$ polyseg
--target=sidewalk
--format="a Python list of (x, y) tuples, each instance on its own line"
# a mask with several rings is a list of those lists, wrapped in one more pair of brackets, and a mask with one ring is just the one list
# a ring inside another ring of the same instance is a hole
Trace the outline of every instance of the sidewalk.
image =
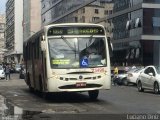
[(19, 74), (13, 73), (15, 74), (11, 74), (11, 80), (8, 80), (8, 81), (5, 79), (0, 79), (0, 87), (3, 86), (9, 86), (7, 87), (12, 86), (23, 86), (27, 84), (25, 83), (24, 79), (19, 79)]

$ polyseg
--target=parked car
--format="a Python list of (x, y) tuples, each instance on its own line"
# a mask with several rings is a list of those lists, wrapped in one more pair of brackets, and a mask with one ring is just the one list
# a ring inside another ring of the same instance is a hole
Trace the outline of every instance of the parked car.
[(12, 66), (10, 69), (10, 73), (15, 73), (15, 68)]
[(21, 69), (19, 73), (19, 78), (21, 79), (25, 79), (26, 71), (27, 70), (23, 67), (25, 66), (21, 66)]
[(21, 65), (20, 64), (16, 64), (15, 67), (15, 72), (18, 73), (19, 73), (21, 69)]
[(122, 74), (118, 74), (117, 77), (119, 79), (118, 82), (119, 80), (118, 84), (120, 85), (124, 85), (127, 78), (127, 73), (120, 73)]
[[(127, 74), (126, 74), (125, 70), (122, 70), (122, 69), (118, 71), (119, 74), (115, 76), (112, 69), (111, 74), (112, 72), (111, 77), (111, 79), (114, 84), (115, 81), (117, 85), (123, 85), (123, 81), (127, 78)], [(129, 67), (128, 69), (130, 69)]]
[(128, 72), (135, 72), (133, 71), (137, 70), (137, 68), (131, 69), (133, 68), (130, 68), (127, 73), (121, 73), (116, 76), (117, 82), (118, 80), (118, 85), (126, 85), (127, 86), (128, 85), (128, 81), (127, 78)]
[(138, 78), (138, 77), (140, 74), (144, 69), (145, 68), (137, 68), (134, 70), (132, 70), (127, 73), (127, 79), (126, 84), (127, 86), (130, 82), (131, 83), (136, 85), (136, 82)]
[(4, 79), (5, 78), (5, 74), (4, 70), (2, 66), (0, 66), (0, 79)]
[(126, 74), (120, 74), (116, 75), (112, 75), (112, 78), (111, 76), (113, 84), (122, 85), (123, 83), (123, 79), (127, 78), (126, 77)]
[(158, 94), (160, 91), (160, 67), (154, 66), (147, 66), (146, 68), (145, 66), (143, 73), (142, 71), (137, 80), (137, 87), (139, 92), (143, 92), (145, 90), (143, 89), (148, 89), (153, 90), (155, 94)]

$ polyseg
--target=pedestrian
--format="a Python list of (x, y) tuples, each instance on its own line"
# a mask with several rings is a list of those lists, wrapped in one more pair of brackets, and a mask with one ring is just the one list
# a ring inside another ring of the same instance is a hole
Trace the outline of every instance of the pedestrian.
[(118, 67), (115, 66), (114, 69), (114, 75), (118, 75), (118, 70), (119, 72)]
[(116, 85), (118, 84), (118, 73), (119, 71), (117, 66), (115, 66), (114, 69), (113, 73), (114, 75), (113, 80), (113, 84)]
[(127, 65), (124, 69), (124, 70), (126, 74), (129, 70), (129, 67)]
[(7, 64), (5, 68), (5, 75), (7, 81), (7, 78), (10, 79), (10, 68), (8, 64)]

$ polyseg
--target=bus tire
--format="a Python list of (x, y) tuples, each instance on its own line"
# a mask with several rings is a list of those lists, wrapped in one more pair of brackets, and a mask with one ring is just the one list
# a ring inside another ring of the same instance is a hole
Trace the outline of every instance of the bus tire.
[(93, 91), (88, 91), (89, 96), (91, 100), (96, 100), (98, 98), (99, 90), (91, 90)]

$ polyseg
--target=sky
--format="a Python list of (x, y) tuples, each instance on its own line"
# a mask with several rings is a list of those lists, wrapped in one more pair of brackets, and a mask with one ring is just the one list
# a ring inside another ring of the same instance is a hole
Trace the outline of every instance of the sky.
[(0, 0), (0, 12), (1, 14), (5, 13), (5, 5), (7, 0)]

